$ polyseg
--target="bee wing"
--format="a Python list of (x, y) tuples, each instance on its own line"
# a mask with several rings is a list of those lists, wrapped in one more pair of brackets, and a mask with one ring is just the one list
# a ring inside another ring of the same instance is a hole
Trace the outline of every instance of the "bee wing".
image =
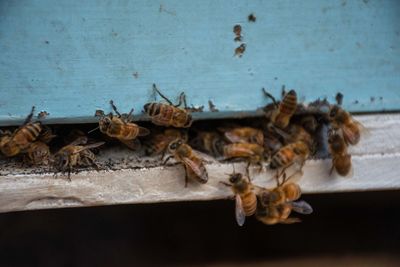
[(234, 143), (246, 142), (246, 139), (235, 134), (236, 133), (231, 132), (227, 131), (229, 132), (225, 132), (224, 135), (225, 137), (229, 142)]
[(311, 214), (313, 211), (313, 209), (310, 204), (305, 201), (301, 200), (299, 201), (291, 202), (291, 204), (293, 211), (294, 211), (301, 214)]
[(120, 141), (130, 149), (135, 151), (140, 149), (141, 148), (141, 144), (139, 140), (138, 139), (128, 140), (119, 139)]
[(146, 128), (138, 126), (139, 132), (138, 131), (138, 136), (146, 136), (150, 134), (150, 130), (149, 130)]
[(192, 171), (195, 176), (197, 176), (193, 178), (195, 178), (203, 182), (207, 182), (208, 180), (208, 174), (202, 162), (197, 163), (188, 158), (185, 157), (181, 159), (186, 167), (187, 168), (191, 170), (188, 170), (189, 177), (190, 176)]
[(98, 142), (96, 143), (95, 143), (83, 146), (83, 148), (79, 151), (81, 151), (94, 148), (101, 146), (102, 145), (106, 143), (104, 142)]
[(242, 201), (239, 195), (237, 194), (235, 197), (236, 201), (235, 202), (235, 217), (237, 222), (239, 226), (243, 226), (245, 221), (245, 217), (246, 217), (243, 207)]
[(74, 146), (79, 145), (83, 145), (87, 143), (88, 139), (86, 136), (81, 136), (77, 138), (68, 145)]

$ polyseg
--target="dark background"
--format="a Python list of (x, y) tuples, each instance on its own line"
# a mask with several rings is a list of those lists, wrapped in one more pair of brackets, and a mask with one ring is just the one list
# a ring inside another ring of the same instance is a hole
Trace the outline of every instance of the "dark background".
[(302, 224), (269, 226), (264, 225), (253, 218), (248, 218), (244, 227), (237, 226), (234, 217), (234, 201), (220, 201), (171, 203), (136, 205), (125, 205), (101, 207), (34, 211), (0, 214), (0, 266), (120, 266), (169, 265), (227, 266), (240, 263), (262, 266), (267, 263), (282, 266), (290, 266), (295, 262), (297, 266), (310, 265), (320, 260), (326, 265), (339, 265), (358, 266), (361, 261), (363, 266), (395, 266), (400, 264), (400, 214), (400, 191), (349, 193), (314, 195), (306, 195), (302, 198), (312, 204), (314, 211), (313, 215), (303, 216)]

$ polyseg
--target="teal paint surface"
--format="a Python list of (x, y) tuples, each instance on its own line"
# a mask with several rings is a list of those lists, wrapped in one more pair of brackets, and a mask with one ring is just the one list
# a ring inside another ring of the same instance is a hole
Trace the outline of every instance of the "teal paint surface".
[[(282, 84), (295, 89), (305, 103), (324, 96), (333, 101), (337, 91), (344, 94), (344, 107), (352, 111), (400, 110), (400, 1), (318, 1), (217, 1), (213, 0), (195, 1), (166, 0), (160, 1), (69, 1), (33, 0), (21, 1), (1, 0), (0, 7), (0, 124), (7, 125), (18, 123), (28, 114), (32, 105), (51, 114), (44, 121), (54, 123), (89, 122), (97, 121), (93, 116), (96, 109), (111, 111), (108, 101), (112, 98), (122, 112), (127, 112), (133, 107), (138, 116), (146, 102), (153, 101), (152, 84), (156, 83), (162, 92), (174, 101), (182, 90), (186, 93), (189, 105), (204, 106), (206, 112), (194, 116), (206, 118), (254, 114), (257, 109), (269, 103), (260, 90), (263, 86), (279, 98)], [(234, 50), (241, 44), (234, 41), (233, 27), (236, 23), (241, 25), (246, 49), (242, 57), (234, 56)], [(221, 113), (208, 113), (208, 99), (212, 100)], [(253, 12), (257, 19), (255, 23), (247, 22), (247, 16)]]

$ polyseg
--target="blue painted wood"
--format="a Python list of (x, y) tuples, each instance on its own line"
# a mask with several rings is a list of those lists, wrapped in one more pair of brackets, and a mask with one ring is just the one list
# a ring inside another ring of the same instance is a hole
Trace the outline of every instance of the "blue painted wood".
[[(174, 100), (182, 89), (187, 95), (189, 104), (205, 106), (210, 98), (222, 113), (208, 113), (196, 115), (206, 117), (247, 115), (269, 102), (261, 94), (261, 88), (265, 87), (278, 97), (283, 83), (288, 88), (295, 88), (304, 102), (327, 96), (331, 101), (338, 91), (345, 93), (344, 106), (351, 111), (400, 110), (400, 1), (318, 1), (227, 1), (205, 0), (200, 2), (172, 0), (154, 1), (103, 1), (1, 0), (0, 5), (0, 124), (7, 125), (18, 123), (29, 111), (32, 105), (49, 112), (48, 122), (68, 123), (94, 121), (93, 114), (96, 109), (111, 110), (107, 102), (112, 98), (122, 111), (128, 112), (131, 107), (135, 107), (135, 114), (140, 114), (143, 104), (153, 99), (151, 85), (155, 82), (165, 94)], [(241, 58), (234, 56), (234, 49), (239, 46), (232, 31), (234, 24), (241, 24), (246, 50)], [(247, 16), (253, 11), (258, 20), (254, 23), (247, 22)]]

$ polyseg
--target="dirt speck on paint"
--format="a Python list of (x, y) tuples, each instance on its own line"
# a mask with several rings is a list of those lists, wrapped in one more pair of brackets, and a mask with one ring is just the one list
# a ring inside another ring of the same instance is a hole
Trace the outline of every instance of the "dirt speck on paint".
[(162, 13), (163, 13), (163, 12), (172, 16), (176, 16), (176, 12), (174, 11), (169, 10), (164, 7), (164, 6), (160, 4), (159, 8), (159, 12)]
[(370, 102), (374, 102), (375, 101), (375, 97), (370, 97)]
[(234, 24), (233, 31), (235, 35), (234, 41), (237, 42), (238, 42), (242, 41), (242, 37), (241, 32), (242, 34), (242, 29), (241, 25), (237, 24), (235, 26)]
[(353, 101), (353, 104), (359, 104), (359, 102), (360, 101), (357, 100)]
[(246, 49), (246, 44), (242, 43), (240, 46), (235, 49), (235, 56), (242, 57), (242, 56)]
[(139, 74), (136, 70), (136, 72), (133, 72), (132, 75), (135, 79), (138, 79), (139, 78)]
[(248, 15), (248, 21), (250, 22), (254, 22), (252, 23), (256, 22), (256, 15), (255, 17), (254, 13), (250, 13), (252, 14)]

